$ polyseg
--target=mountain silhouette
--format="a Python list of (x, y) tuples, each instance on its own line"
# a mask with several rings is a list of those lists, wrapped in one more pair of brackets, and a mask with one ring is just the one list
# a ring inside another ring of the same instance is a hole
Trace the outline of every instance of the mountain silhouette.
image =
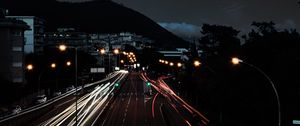
[(4, 8), (9, 10), (9, 15), (20, 16), (36, 16), (46, 20), (46, 31), (54, 31), (58, 28), (66, 28), (71, 27), (83, 32), (96, 33), (109, 33), (130, 32), (145, 36), (155, 41), (154, 45), (164, 48), (187, 47), (187, 42), (163, 28), (154, 21), (138, 12), (119, 4), (113, 2), (108, 0), (100, 0), (80, 3), (76, 3), (58, 2), (54, 0), (2, 0), (0, 3), (0, 7)]

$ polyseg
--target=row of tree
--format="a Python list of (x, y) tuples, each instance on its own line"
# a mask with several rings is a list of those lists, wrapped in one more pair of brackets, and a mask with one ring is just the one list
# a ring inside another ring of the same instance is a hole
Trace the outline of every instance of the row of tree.
[(196, 51), (191, 51), (190, 60), (188, 64), (192, 64), (194, 59), (201, 59), (201, 67), (196, 68), (192, 65), (186, 65), (187, 69), (178, 73), (176, 82), (181, 82), (180, 86), (176, 83), (172, 84), (183, 94), (186, 94), (186, 98), (191, 100), (200, 110), (204, 110), (214, 122), (233, 125), (274, 125), (278, 122), (276, 98), (269, 81), (260, 73), (254, 69), (246, 65), (241, 64), (237, 66), (232, 65), (229, 60), (233, 57), (237, 57), (260, 68), (272, 79), (279, 93), (283, 120), (283, 125), (291, 125), (292, 119), (299, 118), (296, 113), (300, 113), (299, 104), (294, 100), (300, 97), (300, 82), (297, 78), (297, 74), (300, 69), (300, 57), (297, 55), (300, 54), (300, 34), (294, 29), (277, 29), (274, 22), (253, 22), (251, 31), (248, 33), (239, 37), (239, 31), (229, 26), (203, 24), (201, 32), (203, 36), (199, 40), (198, 47), (193, 47), (204, 51), (199, 57)]

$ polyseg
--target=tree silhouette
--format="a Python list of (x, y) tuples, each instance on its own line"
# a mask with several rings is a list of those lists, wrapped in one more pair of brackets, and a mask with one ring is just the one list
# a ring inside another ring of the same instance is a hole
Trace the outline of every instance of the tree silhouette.
[(217, 25), (215, 25), (203, 24), (201, 33), (203, 34), (203, 37), (201, 37), (199, 42), (200, 46), (200, 49), (203, 50), (203, 57), (205, 58), (212, 56), (223, 56), (227, 57), (235, 54), (238, 50), (240, 46), (240, 41), (237, 36), (239, 32), (232, 27)]
[[(283, 109), (283, 115), (286, 119), (290, 119), (295, 118), (293, 112), (300, 112), (300, 110), (295, 106), (299, 106), (299, 103), (289, 99), (297, 98), (298, 95), (296, 89), (300, 89), (299, 83), (299, 79), (296, 79), (298, 75), (292, 74), (300, 70), (299, 63), (300, 63), (300, 59), (298, 55), (300, 53), (299, 48), (300, 50), (300, 36), (298, 32), (294, 29), (288, 29), (280, 30), (275, 28), (275, 22), (252, 22), (253, 29), (248, 34), (245, 38), (245, 43), (242, 48), (243, 55), (246, 60), (259, 67), (264, 71), (271, 77), (279, 91), (282, 105), (289, 109)], [(245, 83), (246, 85), (250, 85), (256, 83), (260, 85), (265, 85), (261, 80), (256, 82), (251, 82)], [(283, 120), (284, 125), (288, 125), (290, 120)], [(264, 94), (274, 94), (272, 92)], [(268, 91), (267, 87), (264, 91)]]

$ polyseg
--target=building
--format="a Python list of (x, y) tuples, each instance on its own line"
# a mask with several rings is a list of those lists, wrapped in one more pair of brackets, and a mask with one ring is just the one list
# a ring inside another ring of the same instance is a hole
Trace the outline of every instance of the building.
[[(168, 58), (172, 58), (179, 59), (183, 61), (185, 61), (189, 60), (189, 56), (188, 56), (191, 52), (190, 50), (183, 48), (176, 48), (176, 50), (163, 50), (157, 51), (165, 57)], [(203, 52), (202, 50), (197, 50), (198, 56), (201, 56)]]
[(147, 38), (140, 35), (137, 35), (133, 33), (127, 32), (120, 32), (122, 33), (108, 34), (90, 34), (90, 43), (99, 47), (106, 48), (104, 49), (108, 50), (110, 45), (113, 48), (117, 48), (121, 49), (125, 45), (130, 45), (134, 47), (139, 50), (143, 49), (145, 47), (151, 47), (151, 45), (153, 42), (153, 41)]
[(6, 18), (11, 18), (24, 21), (25, 22), (30, 26), (30, 30), (25, 31), (25, 41), (24, 50), (25, 54), (32, 53), (36, 53), (38, 54), (43, 52), (44, 40), (44, 36), (45, 22), (43, 19), (33, 16), (6, 16)]
[(173, 58), (175, 58), (180, 59), (184, 61), (188, 60), (188, 56), (185, 54), (189, 52), (190, 51), (184, 48), (176, 48), (176, 50), (162, 50), (157, 52), (161, 53), (164, 57)]
[(25, 22), (18, 20), (4, 18), (0, 19), (0, 56), (1, 60), (0, 65), (0, 79), (6, 81), (14, 83), (23, 83), (25, 79), (24, 74), (24, 66), (25, 68), (24, 61), (24, 32), (25, 30), (29, 30), (29, 27)]
[(76, 46), (81, 47), (80, 50), (84, 50), (84, 51), (88, 52), (90, 46), (88, 44), (89, 37), (87, 33), (83, 32), (79, 32), (75, 30), (77, 29), (71, 28), (57, 28), (57, 31), (47, 32), (45, 32), (44, 39), (45, 40), (44, 47), (54, 47), (58, 45), (63, 44), (72, 46)]

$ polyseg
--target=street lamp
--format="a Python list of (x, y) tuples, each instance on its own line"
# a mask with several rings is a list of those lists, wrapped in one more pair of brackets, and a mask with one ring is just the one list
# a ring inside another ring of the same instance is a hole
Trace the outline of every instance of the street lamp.
[(120, 67), (120, 62), (118, 60), (120, 59), (120, 55), (118, 54), (120, 54), (120, 50), (118, 49), (114, 49), (113, 52), (115, 55), (118, 55), (117, 59), (116, 57), (115, 65), (118, 67)]
[(33, 65), (32, 64), (28, 64), (26, 68), (26, 69), (30, 71), (33, 70)]
[(104, 65), (104, 56), (103, 56), (106, 52), (106, 51), (103, 47), (102, 49), (98, 50), (100, 52), (101, 56), (101, 63), (103, 67)]
[(201, 63), (199, 62), (201, 61), (195, 60), (193, 64), (194, 64), (195, 67), (199, 67)]
[(119, 54), (119, 49), (114, 49), (113, 52), (115, 54)]
[(237, 65), (241, 63), (245, 64), (253, 68), (259, 72), (268, 80), (272, 87), (276, 96), (277, 101), (278, 117), (278, 126), (281, 126), (281, 110), (280, 101), (279, 97), (278, 92), (273, 82), (268, 75), (259, 68), (256, 66), (252, 64), (246, 62), (236, 57), (235, 57), (231, 59), (231, 62), (235, 65)]
[(167, 65), (169, 62), (167, 61), (163, 62)]
[(55, 63), (51, 63), (51, 68), (56, 68), (56, 64)]
[(171, 67), (175, 65), (173, 64), (175, 63), (171, 62), (169, 64)]
[(100, 49), (100, 54), (105, 54), (106, 50), (105, 52), (105, 49), (101, 48), (103, 49)]
[(71, 66), (71, 62), (69, 61), (67, 61), (66, 64), (67, 66)]
[(67, 46), (62, 44), (63, 45), (59, 45), (59, 50), (64, 51), (66, 50)]
[(177, 67), (180, 67), (178, 68), (182, 67), (182, 63), (177, 63)]
[[(78, 115), (77, 110), (77, 102), (78, 98), (77, 93), (78, 77), (78, 70), (77, 63), (78, 65), (77, 56), (78, 58), (77, 53), (78, 47), (74, 46), (68, 46), (68, 48), (72, 48), (75, 49), (75, 100), (76, 98), (75, 103), (75, 124), (76, 126), (78, 125), (77, 118), (78, 120), (77, 113)], [(67, 47), (66, 45), (62, 44), (63, 45), (59, 45), (59, 49), (62, 51), (66, 51)]]

